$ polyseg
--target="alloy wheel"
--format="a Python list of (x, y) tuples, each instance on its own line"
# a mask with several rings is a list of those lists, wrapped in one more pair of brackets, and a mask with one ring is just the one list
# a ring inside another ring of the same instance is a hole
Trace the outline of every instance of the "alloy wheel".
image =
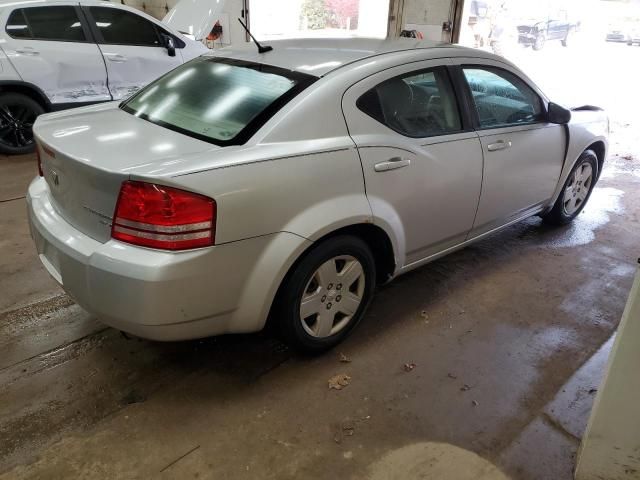
[(5, 104), (0, 106), (0, 143), (12, 148), (20, 148), (32, 145), (34, 140), (32, 130), (33, 124), (38, 114), (27, 106), (17, 104), (15, 105)]

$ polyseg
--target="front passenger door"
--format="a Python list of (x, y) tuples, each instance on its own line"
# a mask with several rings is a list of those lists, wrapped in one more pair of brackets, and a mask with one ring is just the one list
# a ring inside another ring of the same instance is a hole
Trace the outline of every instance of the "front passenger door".
[(481, 65), (463, 65), (462, 69), (477, 113), (478, 131), (484, 152), (484, 170), (482, 192), (472, 235), (478, 235), (538, 211), (551, 199), (556, 188), (564, 162), (566, 143), (565, 127), (547, 122), (546, 107), (540, 95), (520, 77), (501, 66)]
[(179, 55), (169, 56), (168, 51), (164, 44), (158, 28), (154, 23), (135, 13), (114, 6), (83, 7), (94, 27), (94, 31), (107, 68), (109, 88), (114, 100), (125, 98), (182, 63)]
[(343, 109), (350, 133), (358, 149), (362, 163), (367, 195), (375, 218), (396, 233), (401, 266), (405, 267), (430, 257), (464, 241), (473, 224), (479, 197), (482, 179), (482, 160), (481, 147), (476, 133), (463, 122), (447, 69), (442, 60), (418, 62), (390, 69), (364, 79), (347, 90), (343, 98)]

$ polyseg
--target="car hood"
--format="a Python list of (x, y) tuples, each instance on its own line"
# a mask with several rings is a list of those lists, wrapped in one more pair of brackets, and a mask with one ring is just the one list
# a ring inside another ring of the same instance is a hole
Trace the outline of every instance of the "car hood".
[(215, 23), (226, 4), (226, 0), (180, 0), (167, 14), (161, 21), (174, 29), (184, 34), (190, 35), (199, 41), (205, 38), (211, 31)]
[(188, 163), (188, 158), (194, 155), (221, 150), (221, 147), (181, 134), (139, 118), (118, 108), (118, 101), (109, 103), (42, 115), (37, 120), (34, 126), (34, 132), (37, 140), (50, 148), (90, 167), (115, 173), (128, 174), (133, 171), (143, 171), (149, 175), (167, 165)]

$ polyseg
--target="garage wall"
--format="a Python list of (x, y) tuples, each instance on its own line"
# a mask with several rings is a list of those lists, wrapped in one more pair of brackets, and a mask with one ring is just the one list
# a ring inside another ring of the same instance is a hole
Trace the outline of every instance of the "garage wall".
[(425, 38), (438, 41), (442, 39), (442, 24), (450, 19), (450, 13), (452, 0), (404, 0), (401, 7), (402, 13), (402, 28), (414, 29), (422, 32), (425, 36)]
[[(442, 23), (450, 20), (450, 13), (452, 0), (393, 0), (401, 13), (399, 16), (402, 29), (407, 27), (421, 31), (427, 39), (442, 40)], [(178, 0), (119, 0), (124, 3), (144, 11), (158, 19), (162, 19)], [(225, 10), (229, 14), (230, 24), (231, 43), (245, 42), (245, 34), (235, 19), (240, 16), (243, 5), (243, 0), (227, 0)]]
[(152, 16), (159, 19), (162, 19), (177, 0), (126, 0), (122, 1), (118, 0), (114, 3), (123, 3), (129, 6), (139, 9)]
[[(158, 19), (162, 19), (166, 14), (179, 0), (116, 0), (121, 3), (137, 8)], [(245, 42), (245, 34), (238, 22), (236, 18), (240, 17), (243, 6), (243, 0), (227, 0), (224, 12), (229, 14), (230, 26), (230, 43)]]

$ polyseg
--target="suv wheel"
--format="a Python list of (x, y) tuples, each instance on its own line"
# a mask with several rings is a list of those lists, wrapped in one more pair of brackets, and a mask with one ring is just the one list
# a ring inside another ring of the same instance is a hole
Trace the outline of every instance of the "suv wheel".
[(25, 154), (33, 151), (35, 146), (32, 129), (35, 119), (41, 114), (45, 112), (44, 108), (37, 102), (25, 95), (11, 92), (0, 93), (0, 153), (7, 154)]
[(287, 342), (299, 350), (309, 353), (319, 353), (331, 348), (343, 340), (356, 326), (363, 316), (372, 298), (376, 282), (375, 262), (369, 247), (359, 238), (351, 236), (339, 236), (324, 241), (307, 254), (292, 270), (284, 284), (279, 297), (276, 310), (276, 319)]
[(545, 46), (546, 40), (544, 33), (539, 33), (536, 38), (533, 46), (533, 50), (538, 51), (542, 50)]

